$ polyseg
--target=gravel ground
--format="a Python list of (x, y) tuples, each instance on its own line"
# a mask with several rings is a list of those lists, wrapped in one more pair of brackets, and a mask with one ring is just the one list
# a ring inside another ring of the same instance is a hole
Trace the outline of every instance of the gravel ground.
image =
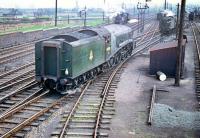
[[(154, 76), (149, 76), (149, 52), (139, 55), (133, 58), (128, 63), (121, 77), (121, 80), (116, 91), (116, 99), (115, 106), (116, 112), (112, 120), (111, 125), (111, 130), (109, 133), (109, 138), (200, 138), (199, 124), (200, 124), (199, 112), (196, 112), (198, 104), (195, 93), (194, 68), (193, 46), (194, 44), (192, 35), (191, 30), (187, 29), (186, 32), (188, 36), (189, 41), (186, 48), (185, 63), (185, 70), (184, 79), (182, 79), (180, 87), (174, 87), (174, 78), (167, 78), (167, 80), (162, 82), (157, 80)], [(152, 88), (154, 84), (161, 89), (167, 90), (167, 92), (157, 91), (156, 95), (156, 99), (155, 110), (153, 121), (151, 126), (148, 126), (146, 122), (147, 122), (149, 111), (150, 99), (152, 92)]]
[(157, 103), (159, 104), (155, 104), (154, 106), (153, 123), (158, 127), (169, 127), (173, 128), (174, 127), (178, 127), (187, 129), (200, 130), (200, 112), (192, 112), (177, 110), (167, 105), (161, 104)]
[[(186, 50), (185, 64), (186, 68), (185, 77), (181, 82), (181, 87), (173, 87), (174, 79), (170, 78), (163, 82), (156, 80), (154, 76), (149, 76), (149, 53), (142, 54), (135, 57), (127, 63), (127, 67), (122, 75), (116, 91), (116, 101), (115, 106), (116, 112), (114, 116), (110, 125), (111, 129), (109, 132), (109, 137), (112, 138), (199, 138), (200, 136), (199, 126), (200, 118), (199, 112), (195, 112), (197, 103), (195, 94), (194, 83), (194, 73), (193, 50), (191, 47), (187, 47)], [(63, 112), (69, 109), (69, 107), (63, 107), (56, 112), (51, 117), (40, 125), (40, 126), (34, 129), (26, 136), (31, 138), (38, 137), (50, 137), (50, 134), (58, 124)], [(164, 88), (170, 92), (157, 92), (156, 101), (154, 112), (153, 121), (152, 126), (147, 126), (146, 123), (148, 117), (148, 113), (150, 98), (152, 92), (151, 89), (155, 83), (159, 88)], [(188, 39), (192, 38), (191, 32), (188, 29)], [(192, 40), (189, 40), (188, 46), (194, 45), (193, 44)]]

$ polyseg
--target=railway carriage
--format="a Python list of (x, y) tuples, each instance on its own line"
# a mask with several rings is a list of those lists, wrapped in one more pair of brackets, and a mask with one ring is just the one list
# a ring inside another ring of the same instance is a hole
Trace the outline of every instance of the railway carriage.
[(50, 39), (38, 42), (35, 47), (35, 56), (36, 64), (35, 62), (36, 70), (36, 80), (45, 87), (49, 89), (54, 89), (60, 92), (64, 92), (69, 89), (73, 89), (77, 87), (93, 77), (105, 69), (113, 66), (117, 64), (122, 60), (132, 53), (133, 45), (132, 32), (131, 28), (124, 25), (119, 25), (113, 24), (95, 28), (88, 28), (62, 35), (55, 36)]

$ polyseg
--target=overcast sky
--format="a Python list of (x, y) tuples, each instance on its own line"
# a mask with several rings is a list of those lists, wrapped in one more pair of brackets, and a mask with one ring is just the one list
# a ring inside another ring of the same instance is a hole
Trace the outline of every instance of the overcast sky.
[[(55, 0), (0, 0), (0, 8), (53, 8), (55, 4)], [(105, 7), (104, 4), (104, 0), (62, 0), (58, 0), (58, 7), (63, 8), (72, 8), (76, 6), (76, 1), (78, 2), (79, 7), (84, 7), (86, 5), (88, 7), (100, 8)], [(105, 0), (106, 2), (107, 7), (114, 7), (119, 6), (122, 2), (127, 3), (127, 6), (131, 4), (129, 3), (137, 3), (138, 1), (143, 2), (145, 1), (143, 0)], [(151, 0), (150, 5), (152, 5), (157, 4), (157, 5), (165, 3), (164, 2), (164, 0)], [(193, 3), (200, 3), (200, 0), (186, 0), (187, 2), (187, 4), (192, 2)], [(174, 4), (179, 2), (182, 0), (169, 0), (167, 1)]]

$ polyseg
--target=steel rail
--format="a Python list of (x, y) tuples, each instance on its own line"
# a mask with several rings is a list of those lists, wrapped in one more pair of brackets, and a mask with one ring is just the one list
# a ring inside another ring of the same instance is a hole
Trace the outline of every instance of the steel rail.
[(101, 95), (101, 97), (103, 97), (101, 102), (99, 110), (97, 116), (97, 118), (95, 126), (94, 133), (93, 135), (95, 135), (92, 137), (96, 138), (98, 134), (99, 133), (97, 133), (100, 121), (101, 114), (103, 109), (104, 104), (107, 94), (107, 93), (109, 89), (109, 87), (111, 83), (117, 72), (125, 62), (121, 62), (123, 63), (120, 63), (112, 73), (110, 76), (108, 81), (107, 82)]
[(148, 32), (144, 34), (140, 40), (138, 40), (140, 41), (135, 44), (138, 45), (147, 37), (150, 32), (152, 32), (152, 30), (151, 29), (155, 26), (156, 22), (152, 23), (148, 30)]
[[(133, 25), (135, 26), (128, 26), (131, 27), (134, 31), (135, 31), (141, 28), (143, 26), (138, 26), (138, 24)], [(150, 19), (146, 19), (144, 23), (145, 23), (146, 26), (146, 23), (150, 23), (147, 21), (150, 21), (154, 18), (148, 18)], [(134, 30), (134, 29), (135, 29), (136, 30)]]
[[(50, 109), (56, 105), (63, 99), (69, 96), (65, 96), (60, 99), (54, 102), (49, 106), (43, 109), (32, 116), (21, 123), (19, 124), (15, 127), (2, 136), (3, 137), (9, 137), (16, 133), (16, 132), (20, 130), (40, 116), (42, 115)], [(36, 97), (28, 102), (24, 103), (20, 105), (14, 109), (11, 110), (7, 112), (2, 116), (0, 116), (0, 121), (1, 121), (15, 113), (19, 111), (28, 105), (36, 101), (48, 93), (50, 92), (48, 91), (46, 91), (46, 92)], [(68, 120), (66, 124), (65, 122), (64, 128), (60, 136), (63, 137), (65, 132), (68, 125), (68, 123), (71, 117), (68, 116), (69, 119), (66, 120)], [(78, 104), (81, 98), (80, 96), (79, 99), (76, 103), (72, 110), (71, 115), (72, 117), (74, 110), (75, 112), (76, 107)], [(87, 85), (84, 89), (81, 94), (83, 97), (84, 92), (86, 91), (88, 87), (91, 82), (90, 80)], [(116, 73), (111, 73), (113, 74), (109, 79), (108, 83), (111, 83)], [(127, 58), (124, 62), (120, 63), (121, 66), (118, 66), (118, 69), (128, 60)], [(100, 111), (100, 114), (97, 121), (99, 122), (100, 121), (100, 117), (101, 113)], [(109, 89), (109, 84), (107, 87), (106, 85), (106, 89)], [(106, 99), (106, 95), (104, 95), (104, 100)], [(97, 133), (98, 126), (97, 124), (97, 129), (95, 129)], [(102, 110), (104, 108), (100, 109)], [(103, 103), (102, 106), (103, 108)], [(116, 71), (117, 73), (117, 70)]]
[(73, 114), (79, 103), (85, 92), (91, 83), (91, 79), (87, 84), (83, 91), (82, 90), (81, 94), (76, 102), (73, 107), (71, 111), (70, 112), (70, 113), (67, 118), (67, 120), (66, 120), (63, 128), (60, 134), (59, 138), (64, 138), (64, 134), (68, 125), (71, 118)]
[(35, 50), (34, 49), (34, 47), (29, 48), (24, 50), (18, 51), (16, 53), (16, 51), (13, 53), (11, 53), (0, 56), (0, 61), (3, 60), (8, 59), (6, 58), (14, 57), (21, 54)]
[(11, 110), (0, 116), (0, 121), (3, 121), (4, 120), (15, 113), (19, 111), (28, 105), (39, 100), (40, 98), (48, 94), (50, 91), (45, 91), (45, 92), (41, 94), (33, 99), (32, 99), (29, 101), (23, 104), (12, 110)]
[[(146, 40), (140, 43), (140, 44), (136, 46), (136, 48), (146, 44), (149, 40)], [(159, 35), (157, 36), (155, 36), (151, 39), (156, 39)]]
[(1, 86), (6, 85), (13, 81), (18, 79), (25, 75), (29, 75), (27, 74), (34, 72), (35, 69), (30, 69), (32, 70), (29, 70), (23, 73), (16, 76), (15, 77), (8, 80), (2, 83), (0, 83), (0, 87), (3, 87)]
[(21, 83), (24, 82), (29, 81), (27, 80), (35, 81), (35, 75), (29, 75), (31, 76), (23, 77), (24, 78), (16, 81), (14, 81), (14, 82), (9, 84), (2, 87), (0, 87), (0, 94), (3, 90), (4, 91), (14, 86), (16, 86), (16, 85)]
[[(58, 132), (52, 135), (55, 135), (59, 137), (60, 138), (66, 137), (66, 134), (71, 120), (73, 115), (74, 115), (76, 110), (77, 110), (77, 107), (81, 104), (80, 99), (81, 101), (84, 94), (85, 96), (85, 91), (83, 91), (74, 105), (69, 113), (67, 113), (67, 118), (65, 120), (64, 125), (62, 122), (63, 126), (62, 124), (62, 129)], [(114, 71), (111, 71), (111, 76), (110, 74), (108, 78), (106, 78), (107, 83), (102, 86), (102, 90), (99, 92), (101, 92), (99, 96), (101, 96), (98, 98), (102, 101), (103, 98), (100, 97), (105, 97), (103, 93), (107, 90), (105, 89), (109, 89), (110, 84), (115, 75)], [(92, 136), (95, 136), (93, 135), (97, 132), (98, 126), (99, 125), (96, 125), (96, 121), (98, 124), (99, 119), (100, 121), (100, 115), (98, 115), (102, 113), (98, 111), (102, 111), (101, 110), (100, 108), (95, 114), (96, 118), (95, 127), (94, 125)], [(98, 104), (98, 108), (99, 107), (103, 105), (102, 103), (104, 102), (102, 102)], [(120, 66), (116, 66), (119, 67), (120, 69)], [(96, 129), (96, 132), (95, 131)]]
[(198, 90), (199, 86), (199, 73), (200, 59), (200, 52), (199, 43), (200, 43), (197, 38), (197, 35), (194, 28), (194, 24), (197, 29), (195, 30), (199, 31), (197, 33), (199, 33), (200, 36), (200, 31), (198, 27), (195, 23), (190, 23), (190, 24), (192, 28), (194, 39), (195, 44), (197, 53), (197, 59), (198, 63), (196, 64), (195, 65), (195, 70), (196, 74), (195, 72), (196, 78), (196, 93), (199, 106), (200, 108), (200, 98), (199, 100), (200, 96), (199, 89)]
[[(35, 96), (43, 91), (43, 88), (41, 88), (39, 89), (23, 100), (18, 103), (15, 104), (5, 111), (6, 112), (2, 114), (2, 116), (8, 112), (14, 109), (15, 108), (16, 108), (29, 100), (33, 99), (34, 96), (35, 98)], [(27, 89), (27, 88), (26, 87), (26, 89)]]
[[(132, 39), (138, 39), (135, 41), (139, 41), (141, 38), (142, 37), (147, 34), (150, 35), (154, 32), (151, 31), (150, 32), (146, 32), (143, 34), (135, 37)], [(156, 28), (157, 31), (155, 32), (159, 32), (158, 28), (157, 30)]]
[(19, 46), (14, 48), (12, 46), (12, 49), (4, 50), (0, 51), (0, 54), (3, 55), (8, 55), (10, 53), (19, 52), (17, 51), (22, 51), (22, 50), (34, 47), (34, 45), (32, 44), (28, 44), (20, 47)]
[[(103, 110), (103, 108), (106, 98), (109, 88), (110, 85), (117, 72), (122, 66), (123, 64), (127, 62), (130, 58), (131, 57), (136, 54), (132, 54), (129, 58), (126, 59), (117, 66), (110, 76), (108, 82), (107, 82), (103, 91), (101, 95), (103, 97), (101, 102), (97, 117), (96, 123), (94, 131), (93, 138), (97, 138), (98, 136), (98, 130), (100, 122), (101, 115)], [(156, 29), (155, 29), (153, 34), (151, 38), (149, 40), (148, 44), (145, 45), (146, 49), (149, 45), (149, 44), (151, 41), (156, 31)], [(137, 53), (145, 49), (143, 47), (141, 50), (137, 52)]]
[[(62, 101), (62, 100), (66, 99), (69, 95), (67, 95), (55, 101), (49, 106), (41, 110), (30, 117), (22, 122), (22, 123), (19, 124), (15, 127), (3, 135), (2, 138), (6, 138), (10, 137), (14, 134), (22, 129), (27, 125), (29, 124), (42, 115), (47, 112), (52, 108)], [(43, 94), (42, 94), (43, 96), (45, 95)]]
[(24, 85), (17, 89), (12, 92), (11, 92), (8, 94), (0, 98), (0, 103), (1, 103), (6, 99), (21, 92), (25, 89), (27, 89), (27, 88), (37, 84), (37, 82), (35, 82), (35, 80), (32, 81)]
[(23, 57), (34, 53), (34, 51), (31, 51), (20, 55), (19, 56), (10, 58), (0, 61), (0, 65), (3, 64), (8, 63), (9, 62)]
[[(193, 32), (193, 35), (195, 40), (195, 44), (197, 49), (197, 53), (199, 62), (200, 62), (200, 50), (199, 45), (197, 39), (197, 38), (193, 25), (191, 24)], [(199, 33), (200, 33), (200, 31), (198, 27), (197, 27), (195, 23), (194, 23)]]
[(35, 42), (30, 42), (32, 43), (24, 43), (19, 45), (11, 46), (3, 48), (0, 49), (0, 53), (2, 53), (7, 52), (5, 53), (9, 52), (12, 52), (16, 50), (17, 49), (19, 49), (33, 45)]
[[(149, 37), (147, 36), (152, 36), (153, 33), (154, 36), (155, 32), (156, 30), (157, 32), (157, 28), (155, 30), (155, 26), (156, 28), (157, 26), (157, 22), (153, 22), (155, 23), (151, 25), (153, 26), (151, 26), (146, 34), (146, 35), (143, 36), (141, 40), (140, 38), (140, 41), (135, 44), (138, 45), (142, 44), (143, 40), (147, 39)], [(154, 32), (152, 32), (152, 31), (153, 31)], [(149, 35), (149, 33), (150, 33), (150, 34)]]
[(9, 71), (4, 73), (0, 75), (0, 78), (2, 78), (13, 73), (26, 68), (30, 66), (35, 64), (35, 62), (31, 62), (29, 63), (24, 65)]

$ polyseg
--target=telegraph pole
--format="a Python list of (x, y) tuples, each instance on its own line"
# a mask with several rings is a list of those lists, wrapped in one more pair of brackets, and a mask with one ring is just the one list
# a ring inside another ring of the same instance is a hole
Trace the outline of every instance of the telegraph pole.
[(169, 3), (167, 1), (166, 5), (167, 3), (166, 9), (168, 9), (168, 5)]
[[(105, 10), (103, 8), (103, 22), (105, 19)], [(105, 4), (106, 0), (104, 0), (104, 6), (105, 8)]]
[[(139, 22), (139, 17), (141, 17), (141, 25), (143, 31), (144, 29), (144, 22), (145, 14), (145, 10), (149, 8), (147, 4), (147, 2), (144, 7), (142, 7), (140, 2), (139, 1), (137, 5), (138, 13), (138, 33), (139, 31), (139, 26), (140, 22), (139, 24), (140, 20)], [(139, 16), (140, 15), (142, 16)]]
[(57, 0), (55, 2), (55, 26), (57, 26)]
[(87, 16), (86, 9), (86, 5), (85, 8), (79, 12), (81, 18), (83, 15), (81, 14), (84, 14), (83, 20), (84, 22), (84, 27), (86, 27), (86, 17), (87, 19), (86, 14)]
[(139, 28), (140, 22), (140, 18), (139, 14), (140, 15), (138, 10), (138, 32), (139, 34), (139, 30), (140, 26)]
[(84, 16), (84, 27), (86, 27), (86, 7), (85, 5)]
[(164, 7), (165, 11), (166, 10), (166, 6), (167, 4), (166, 0), (165, 0)]
[(178, 41), (177, 54), (176, 69), (175, 84), (175, 86), (180, 86), (181, 68), (182, 69), (181, 67), (182, 61), (183, 63), (182, 58), (182, 44), (183, 36), (182, 38), (183, 34), (183, 28), (184, 20), (185, 8), (186, 0), (182, 0), (181, 2), (181, 6), (180, 21), (179, 28)]
[(176, 30), (176, 39), (178, 39), (178, 33), (179, 29), (178, 31), (179, 19), (179, 2), (177, 5), (177, 17)]

